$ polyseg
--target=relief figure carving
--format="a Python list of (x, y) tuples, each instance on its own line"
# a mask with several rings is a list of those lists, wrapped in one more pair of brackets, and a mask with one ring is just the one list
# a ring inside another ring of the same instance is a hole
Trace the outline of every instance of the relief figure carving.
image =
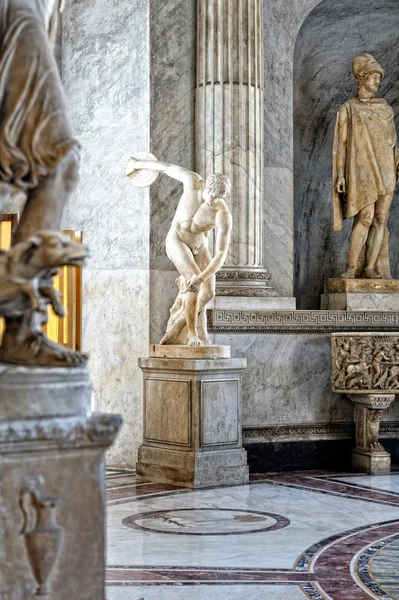
[(333, 338), (332, 355), (332, 385), (334, 391), (374, 390), (390, 392), (399, 391), (399, 336), (381, 336), (355, 335), (353, 336), (338, 336)]

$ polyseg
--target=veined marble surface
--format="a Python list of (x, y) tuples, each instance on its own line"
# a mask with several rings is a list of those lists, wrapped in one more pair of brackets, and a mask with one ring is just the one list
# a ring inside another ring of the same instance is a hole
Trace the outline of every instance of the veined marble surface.
[(124, 422), (116, 444), (109, 450), (109, 463), (123, 466), (135, 466), (137, 450), (142, 440), (142, 419), (143, 393), (142, 374), (138, 366), (138, 358), (148, 354), (149, 336), (148, 325), (149, 321), (148, 306), (149, 271), (141, 271), (126, 269), (111, 270), (103, 269), (85, 269), (83, 279), (83, 346), (90, 354), (90, 372), (93, 385), (93, 408), (98, 411), (119, 413), (123, 416)]
[[(159, 566), (172, 565), (187, 566), (238, 567), (292, 569), (299, 554), (318, 540), (351, 528), (399, 517), (399, 512), (397, 508), (330, 496), (324, 496), (320, 510), (320, 494), (299, 489), (288, 489), (283, 486), (255, 485), (193, 492), (113, 506), (109, 509), (108, 526), (108, 567), (120, 565), (146, 565)], [(279, 514), (289, 519), (291, 525), (281, 529), (242, 535), (229, 535), (222, 545), (219, 536), (207, 536), (197, 537), (165, 534), (129, 529), (121, 523), (124, 518), (138, 513), (184, 507), (222, 508), (256, 510)]]
[[(114, 471), (109, 475), (108, 564), (106, 575), (108, 600), (172, 600), (248, 599), (297, 600), (310, 597), (319, 600), (333, 600), (366, 599), (365, 584), (370, 587), (387, 582), (392, 590), (398, 589), (397, 566), (395, 562), (399, 532), (399, 493), (384, 491), (385, 479), (320, 472), (274, 473), (252, 477), (252, 484), (232, 488), (186, 491), (169, 486), (142, 481), (131, 474)], [(284, 526), (277, 530), (248, 532), (263, 511), (285, 520)], [(209, 528), (209, 514), (217, 515), (218, 511), (224, 515), (222, 521)], [(151, 531), (131, 527), (132, 522), (140, 520), (150, 526)], [(226, 535), (227, 522), (242, 533)], [(397, 474), (385, 478), (394, 482), (399, 478)], [(385, 539), (393, 541), (390, 552)], [(171, 535), (171, 531), (178, 531), (180, 535)], [(344, 483), (347, 478), (355, 482)], [(166, 533), (157, 532), (162, 527)]]
[[(163, 0), (151, 0), (150, 5), (150, 37), (151, 41), (150, 74), (151, 98), (151, 151), (159, 160), (180, 165), (194, 171), (194, 120), (195, 68), (196, 4), (195, 0), (174, 0), (170, 3)], [(151, 188), (151, 269), (170, 271), (173, 267), (165, 252), (165, 239), (174, 216), (176, 207), (182, 192), (182, 184), (162, 175)]]
[(364, 486), (367, 488), (380, 489), (399, 494), (399, 476), (396, 475), (392, 476), (387, 475), (383, 476), (374, 476), (372, 477), (364, 475), (357, 475), (352, 477), (348, 476), (334, 478), (338, 481), (342, 481), (348, 483), (354, 484), (357, 486)]
[(63, 15), (62, 74), (75, 133), (82, 145), (81, 181), (71, 201), (64, 219), (63, 228), (82, 230), (84, 241), (90, 245), (92, 256), (83, 277), (83, 349), (91, 353), (90, 369), (93, 386), (94, 409), (123, 414), (125, 423), (116, 443), (110, 452), (110, 459), (114, 464), (135, 466), (137, 448), (142, 438), (142, 379), (136, 360), (146, 352), (149, 342), (149, 305), (150, 209), (148, 189), (136, 189), (125, 176), (125, 162), (135, 150), (149, 151), (150, 141), (150, 93), (149, 70), (150, 65), (149, 14), (148, 3), (140, 0), (120, 0), (116, 3), (105, 0), (70, 0)]
[(215, 334), (215, 343), (232, 346), (232, 356), (247, 356), (248, 366), (243, 375), (243, 425), (274, 425), (326, 422), (353, 422), (353, 407), (346, 397), (333, 394), (330, 389), (330, 343), (329, 336), (306, 334), (256, 334)]
[(293, 175), (292, 168), (267, 167), (265, 169), (264, 200), (264, 253), (265, 263), (272, 276), (272, 284), (281, 296), (293, 296), (294, 275), (293, 270), (293, 189)]
[(259, 586), (255, 585), (247, 586), (232, 585), (224, 586), (220, 586), (208, 585), (199, 587), (193, 586), (189, 588), (185, 587), (174, 587), (158, 585), (151, 588), (144, 586), (139, 586), (128, 589), (112, 587), (107, 588), (107, 600), (114, 600), (220, 600), (306, 600), (306, 595), (295, 586), (271, 586), (265, 585)]

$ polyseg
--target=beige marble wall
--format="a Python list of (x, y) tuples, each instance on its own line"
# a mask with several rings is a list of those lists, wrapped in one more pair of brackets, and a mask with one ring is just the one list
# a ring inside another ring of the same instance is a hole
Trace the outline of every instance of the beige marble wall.
[(137, 359), (149, 350), (149, 191), (133, 188), (125, 176), (125, 162), (134, 150), (149, 151), (149, 4), (140, 0), (119, 0), (113, 4), (105, 0), (70, 0), (63, 17), (62, 74), (76, 133), (82, 145), (81, 181), (64, 218), (64, 227), (83, 231), (84, 240), (90, 245), (92, 256), (84, 272), (83, 287), (83, 348), (91, 353), (90, 369), (93, 386), (94, 409), (122, 414), (125, 422), (117, 443), (110, 451), (109, 463), (134, 467), (138, 447), (142, 439), (142, 378)]

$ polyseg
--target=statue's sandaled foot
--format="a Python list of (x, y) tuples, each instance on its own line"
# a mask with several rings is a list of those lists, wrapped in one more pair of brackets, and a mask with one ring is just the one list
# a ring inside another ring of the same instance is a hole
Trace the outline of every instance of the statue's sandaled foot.
[(204, 346), (204, 344), (197, 335), (189, 337), (187, 345), (190, 346), (198, 346), (196, 347)]
[(33, 333), (22, 339), (17, 340), (6, 332), (3, 339), (0, 351), (1, 362), (30, 366), (57, 367), (75, 367), (85, 365), (88, 359), (88, 355), (84, 353), (71, 350), (62, 345), (55, 343), (41, 333)]
[(381, 277), (375, 270), (370, 267), (365, 267), (364, 272), (364, 276), (365, 278), (374, 279), (381, 279)]
[(342, 278), (343, 279), (355, 279), (355, 273), (356, 269), (353, 267), (348, 267), (346, 271), (343, 273)]

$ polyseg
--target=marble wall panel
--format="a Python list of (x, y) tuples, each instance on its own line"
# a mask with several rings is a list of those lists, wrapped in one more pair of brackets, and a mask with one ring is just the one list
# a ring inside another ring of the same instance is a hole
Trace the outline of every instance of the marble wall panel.
[(298, 0), (290, 2), (283, 0), (263, 0), (264, 12), (265, 76), (265, 166), (292, 168), (293, 154), (293, 61), (296, 38), (304, 20), (312, 9), (318, 4), (320, 0)]
[[(356, 95), (355, 81), (351, 73), (351, 62), (356, 55), (366, 51), (372, 53), (387, 71), (381, 86), (381, 94), (393, 107), (399, 127), (399, 48), (397, 42), (397, 33), (399, 26), (399, 12), (396, 0), (355, 0), (349, 4), (346, 0), (324, 0), (311, 13), (305, 22), (297, 39), (294, 64), (294, 107), (295, 269), (295, 295), (299, 298), (305, 296), (307, 301), (299, 303), (301, 308), (318, 308), (316, 297), (321, 295), (325, 278), (338, 275), (345, 270), (352, 222), (346, 222), (342, 233), (334, 233), (332, 227), (332, 200), (331, 196), (332, 148), (336, 113), (342, 103)], [(392, 270), (394, 278), (399, 276), (398, 263), (399, 229), (396, 225), (399, 218), (399, 204), (395, 199), (390, 213)]]
[(215, 334), (216, 343), (231, 345), (232, 357), (247, 357), (248, 367), (243, 376), (243, 425), (274, 425), (335, 422), (351, 422), (353, 417), (353, 408), (348, 398), (331, 393), (330, 387), (330, 339), (328, 335), (312, 334)]
[[(150, 80), (151, 90), (151, 150), (160, 160), (181, 165), (189, 169), (194, 169), (194, 152), (195, 136), (194, 131), (195, 101), (196, 51), (196, 0), (175, 0), (169, 3), (162, 0), (152, 0), (150, 4), (150, 24), (151, 50)], [(165, 253), (165, 239), (183, 189), (180, 183), (163, 176), (151, 187), (151, 268), (157, 269), (170, 270), (172, 266)]]
[(102, 0), (72, 1), (67, 4), (63, 20), (63, 79), (75, 131), (82, 145), (81, 181), (67, 211), (64, 226), (73, 229), (82, 229), (85, 240), (92, 248), (91, 268), (146, 268), (149, 260), (149, 191), (134, 188), (125, 176), (125, 163), (134, 150), (149, 151), (149, 20), (148, 3), (137, 0), (123, 0), (113, 3)]
[(148, 355), (149, 335), (149, 303), (148, 299), (149, 279), (149, 270), (138, 271), (127, 269), (110, 270), (106, 269), (86, 269), (83, 278), (83, 348), (90, 353), (89, 367), (93, 386), (93, 409), (102, 412), (114, 412), (123, 415), (124, 423), (116, 443), (111, 449), (109, 455), (109, 464), (130, 467), (135, 467), (137, 448), (142, 443), (143, 403), (143, 389), (142, 374), (138, 366), (138, 358)]
[(93, 385), (93, 401), (95, 410), (120, 413), (124, 419), (124, 425), (116, 444), (110, 451), (109, 460), (110, 464), (135, 467), (137, 449), (142, 441), (142, 375), (138, 367), (138, 358), (148, 353), (149, 335), (149, 265), (150, 212), (149, 190), (134, 188), (125, 176), (125, 163), (132, 152), (150, 150), (150, 66), (149, 3), (138, 0), (119, 0), (115, 3), (104, 0), (71, 0), (67, 5), (63, 19), (62, 74), (74, 128), (82, 146), (81, 180), (71, 201), (63, 224), (65, 228), (82, 230), (84, 239), (90, 245), (92, 257), (84, 274), (83, 299), (83, 348), (91, 353), (90, 368)]
[(277, 291), (279, 296), (293, 296), (293, 174), (291, 169), (272, 167), (265, 167), (264, 214), (264, 254), (265, 264), (272, 276), (272, 285)]
[(264, 247), (265, 265), (273, 277), (273, 285), (281, 295), (293, 296), (293, 264), (294, 260), (293, 229), (293, 194), (292, 183), (293, 161), (293, 63), (296, 38), (304, 20), (311, 10), (318, 4), (318, 0), (304, 0), (286, 3), (286, 0), (264, 0), (265, 98), (265, 158), (264, 227)]

